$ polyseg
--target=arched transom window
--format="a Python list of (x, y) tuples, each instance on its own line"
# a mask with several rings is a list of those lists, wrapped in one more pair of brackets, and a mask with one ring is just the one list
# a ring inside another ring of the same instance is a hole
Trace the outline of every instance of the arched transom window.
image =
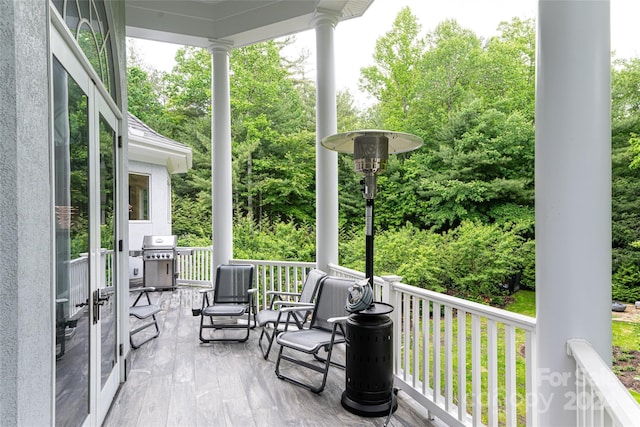
[(114, 79), (115, 71), (112, 48), (112, 33), (103, 0), (52, 0), (52, 2), (64, 20), (71, 33), (76, 40), (112, 98), (116, 100)]

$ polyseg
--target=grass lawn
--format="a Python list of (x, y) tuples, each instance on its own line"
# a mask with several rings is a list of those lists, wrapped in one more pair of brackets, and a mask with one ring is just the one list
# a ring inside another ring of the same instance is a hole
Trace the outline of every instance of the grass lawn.
[[(613, 347), (619, 348), (618, 353), (627, 357), (631, 354), (636, 354), (640, 348), (640, 323), (629, 321), (620, 321), (615, 319), (612, 323), (612, 341)], [(515, 299), (513, 303), (506, 307), (506, 310), (535, 317), (535, 292), (525, 290), (521, 290), (513, 295)], [(640, 402), (640, 392), (629, 388), (632, 395)], [(616, 362), (622, 362), (622, 360), (618, 361), (614, 360), (614, 371), (620, 377), (623, 373), (620, 369), (616, 369)], [(640, 376), (639, 367), (636, 365), (634, 375)], [(629, 370), (629, 367), (624, 367), (625, 372)]]
[(506, 306), (506, 310), (533, 317), (537, 316), (536, 315), (535, 300), (535, 292), (527, 290), (521, 290), (512, 295), (516, 299), (507, 308)]
[[(639, 324), (632, 322), (612, 321), (612, 342), (614, 346), (618, 346), (623, 350), (640, 350), (640, 345)], [(520, 290), (513, 295), (515, 299), (506, 309), (506, 310), (530, 316), (535, 317), (535, 292), (526, 290)]]

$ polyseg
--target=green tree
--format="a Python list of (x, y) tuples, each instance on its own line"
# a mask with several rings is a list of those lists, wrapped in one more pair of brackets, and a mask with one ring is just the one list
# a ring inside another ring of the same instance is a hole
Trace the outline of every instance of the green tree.
[[(438, 132), (449, 120), (451, 115), (460, 109), (461, 105), (471, 101), (474, 96), (474, 89), (478, 82), (483, 52), (480, 39), (470, 30), (463, 28), (455, 20), (448, 20), (441, 23), (431, 32), (427, 34), (426, 41), (427, 50), (422, 55), (419, 68), (420, 77), (417, 81), (416, 88), (417, 98), (415, 102), (415, 115), (411, 118), (414, 128), (429, 142), (434, 140)], [(432, 147), (427, 143), (428, 148)]]
[[(616, 60), (612, 72), (612, 227), (613, 277), (614, 287), (623, 285), (622, 289), (631, 288), (629, 281), (623, 280), (625, 274), (618, 273), (619, 268), (624, 272), (632, 272), (640, 263), (640, 253), (636, 242), (640, 241), (640, 203), (637, 196), (640, 192), (640, 171), (638, 135), (640, 135), (640, 96), (637, 89), (640, 84), (640, 58), (629, 60)], [(640, 285), (637, 281), (636, 286)]]
[(414, 156), (408, 161), (413, 165), (417, 161), (426, 165), (421, 176), (421, 187), (418, 191), (419, 197), (417, 204), (423, 224), (445, 230), (456, 226), (464, 219), (492, 222), (499, 218), (504, 222), (504, 206), (521, 207), (523, 213), (527, 212), (533, 217), (534, 125), (517, 112), (507, 115), (493, 109), (483, 111), (480, 103), (475, 103), (454, 116), (441, 133), (443, 137), (437, 150), (426, 156)]
[(230, 61), (234, 74), (231, 80), (232, 136), (234, 142), (234, 189), (237, 214), (251, 215), (256, 218), (279, 218), (309, 223), (314, 217), (315, 211), (313, 207), (314, 193), (315, 139), (306, 128), (308, 114), (304, 97), (297, 87), (307, 88), (293, 78), (295, 71), (288, 68), (281, 55), (283, 44), (271, 41), (234, 50)]
[(404, 7), (399, 13), (395, 19), (391, 30), (377, 40), (373, 57), (375, 65), (361, 69), (360, 87), (380, 102), (378, 113), (385, 128), (398, 131), (407, 129), (407, 120), (411, 113), (419, 87), (418, 83), (420, 76), (418, 69), (424, 49), (424, 41), (419, 37), (420, 26), (408, 7)]
[(532, 121), (535, 109), (534, 97), (535, 93), (535, 23), (533, 19), (526, 19), (514, 18), (509, 22), (503, 22), (498, 26), (499, 34), (488, 41), (481, 61), (479, 79), (476, 89), (478, 95), (482, 97), (487, 106), (507, 113), (518, 111)]
[(154, 129), (158, 129), (160, 123), (164, 114), (164, 109), (159, 100), (160, 96), (153, 84), (149, 74), (140, 67), (136, 66), (127, 67), (127, 87), (128, 111)]
[(164, 75), (165, 95), (167, 99), (167, 108), (174, 111), (175, 116), (192, 117), (203, 116), (211, 113), (211, 55), (207, 50), (193, 47), (185, 47), (177, 50), (175, 58), (176, 64), (171, 72)]

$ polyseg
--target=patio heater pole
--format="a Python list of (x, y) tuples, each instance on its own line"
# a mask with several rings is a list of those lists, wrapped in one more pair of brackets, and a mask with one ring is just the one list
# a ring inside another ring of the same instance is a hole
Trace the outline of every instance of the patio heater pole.
[(365, 216), (365, 227), (366, 231), (365, 244), (365, 275), (368, 280), (369, 285), (373, 290), (373, 277), (374, 241), (374, 230), (373, 226), (374, 220), (374, 199), (366, 199)]
[(361, 130), (328, 136), (320, 142), (324, 147), (331, 150), (354, 155), (354, 170), (364, 175), (362, 182), (363, 195), (366, 201), (365, 214), (365, 268), (366, 284), (357, 283), (350, 289), (351, 293), (347, 298), (347, 310), (352, 313), (346, 323), (347, 356), (346, 361), (346, 389), (342, 396), (341, 402), (343, 407), (350, 412), (363, 416), (377, 417), (390, 414), (397, 409), (397, 403), (393, 397), (393, 346), (392, 341), (393, 323), (388, 315), (394, 310), (392, 305), (373, 301), (374, 257), (374, 199), (377, 191), (376, 176), (385, 170), (389, 153), (394, 154), (415, 150), (423, 144), (422, 139), (410, 134), (380, 130)]

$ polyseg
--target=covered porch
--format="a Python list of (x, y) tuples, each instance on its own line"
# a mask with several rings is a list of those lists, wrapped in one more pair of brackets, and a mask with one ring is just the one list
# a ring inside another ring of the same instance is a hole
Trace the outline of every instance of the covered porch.
[[(398, 278), (379, 278), (376, 291), (378, 300), (394, 305), (394, 373), (399, 389), (448, 425), (572, 425), (577, 420), (593, 420), (594, 425), (632, 425), (638, 418), (638, 406), (617, 382), (611, 370), (610, 307), (611, 242), (610, 177), (610, 53), (609, 2), (539, 2), (536, 108), (536, 180), (537, 316), (535, 320), (406, 285)], [(359, 278), (362, 274), (338, 267), (338, 233), (337, 156), (321, 147), (320, 140), (336, 132), (335, 64), (333, 59), (334, 29), (342, 19), (355, 18), (365, 13), (371, 1), (274, 2), (281, 8), (282, 20), (256, 9), (225, 11), (232, 2), (213, 2), (212, 10), (195, 10), (190, 18), (166, 2), (127, 2), (127, 35), (206, 47), (212, 55), (212, 153), (213, 247), (209, 272), (217, 265), (233, 261), (230, 110), (229, 101), (229, 51), (236, 47), (312, 28), (316, 33), (317, 80), (316, 129), (316, 262), (312, 265), (333, 274)], [(280, 263), (263, 263), (261, 291), (295, 284), (297, 275), (280, 269)], [(227, 11), (232, 22), (243, 26), (202, 25), (201, 18)], [(518, 364), (524, 364), (524, 374), (518, 374)]]
[[(396, 308), (390, 315), (393, 322), (393, 374), (400, 409), (391, 416), (391, 426), (435, 425), (462, 426), (483, 425), (538, 426), (538, 413), (549, 409), (549, 403), (536, 388), (536, 373), (553, 384), (568, 380), (560, 374), (538, 366), (536, 357), (538, 328), (533, 318), (403, 284), (399, 276), (384, 276), (375, 279), (376, 301), (391, 303)], [(194, 248), (193, 254), (179, 256), (178, 263), (180, 274), (178, 289), (152, 295), (162, 309), (160, 337), (131, 352), (127, 377), (105, 421), (105, 426), (130, 425), (207, 425), (214, 413), (216, 425), (274, 425), (278, 423), (297, 425), (383, 425), (385, 418), (364, 418), (353, 415), (341, 407), (340, 398), (345, 388), (344, 370), (332, 367), (326, 389), (319, 396), (279, 379), (274, 374), (277, 344), (267, 361), (263, 359), (257, 344), (259, 330), (252, 331), (248, 343), (201, 344), (198, 339), (198, 317), (193, 317), (191, 309), (199, 306), (199, 289), (211, 285), (209, 264), (211, 248)], [(575, 363), (577, 380), (568, 396), (574, 402), (567, 410), (587, 426), (631, 426), (640, 414), (637, 403), (586, 340), (570, 340), (566, 347), (568, 355)], [(266, 293), (271, 290), (296, 291), (315, 264), (277, 261), (232, 260), (232, 263), (253, 264), (255, 271), (255, 287), (259, 289), (259, 309), (265, 307)], [(339, 277), (364, 278), (364, 273), (331, 264), (328, 273)], [(343, 347), (338, 357), (345, 357)]]

